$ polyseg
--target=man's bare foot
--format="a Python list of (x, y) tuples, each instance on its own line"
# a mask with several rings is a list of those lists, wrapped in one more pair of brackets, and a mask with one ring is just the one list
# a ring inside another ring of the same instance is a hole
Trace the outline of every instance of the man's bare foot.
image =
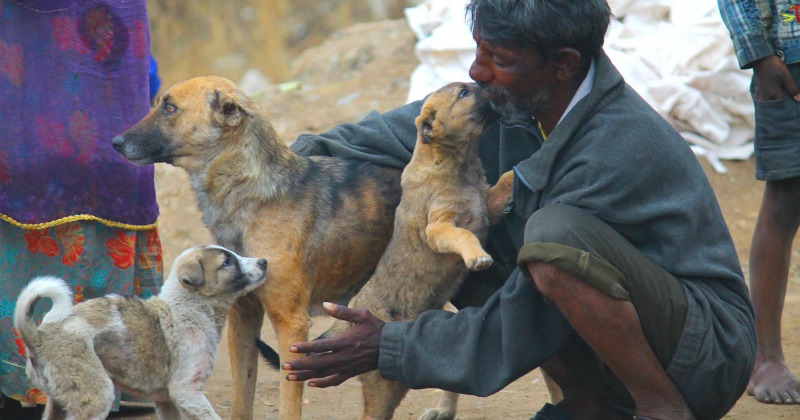
[(789, 370), (783, 361), (773, 359), (764, 361), (757, 361), (752, 373), (747, 389), (747, 393), (753, 396), (759, 401), (764, 403), (779, 404), (800, 404), (800, 383)]

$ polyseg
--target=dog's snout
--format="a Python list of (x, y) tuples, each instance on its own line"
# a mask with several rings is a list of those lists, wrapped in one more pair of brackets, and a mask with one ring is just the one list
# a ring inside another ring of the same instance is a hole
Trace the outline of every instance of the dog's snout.
[(262, 258), (258, 260), (257, 264), (262, 270), (266, 270), (267, 266), (268, 265), (267, 260)]
[(121, 136), (117, 136), (112, 139), (112, 144), (115, 149), (119, 151), (121, 150), (125, 142), (125, 139)]

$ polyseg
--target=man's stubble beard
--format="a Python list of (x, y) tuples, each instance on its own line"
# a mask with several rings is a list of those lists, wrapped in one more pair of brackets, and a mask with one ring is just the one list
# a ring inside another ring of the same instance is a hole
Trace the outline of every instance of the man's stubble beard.
[(518, 114), (537, 115), (541, 115), (549, 111), (553, 106), (552, 101), (553, 95), (551, 89), (546, 88), (539, 90), (532, 98), (520, 99), (514, 97), (510, 91), (504, 87), (484, 87), (485, 92), (488, 96), (493, 98), (491, 104), (493, 110), (505, 118)]

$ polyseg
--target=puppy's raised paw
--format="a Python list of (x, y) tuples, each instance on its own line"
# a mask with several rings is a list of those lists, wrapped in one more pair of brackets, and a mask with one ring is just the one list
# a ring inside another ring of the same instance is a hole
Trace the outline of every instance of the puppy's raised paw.
[(465, 264), (467, 268), (471, 271), (479, 271), (487, 268), (492, 265), (493, 261), (492, 257), (488, 254), (485, 254), (474, 257), (470, 257), (465, 259)]
[(513, 195), (513, 191), (514, 171), (509, 171), (504, 173), (495, 185), (489, 188), (487, 199), (487, 205), (490, 222), (492, 225), (496, 223), (502, 218), (504, 211), (509, 205)]

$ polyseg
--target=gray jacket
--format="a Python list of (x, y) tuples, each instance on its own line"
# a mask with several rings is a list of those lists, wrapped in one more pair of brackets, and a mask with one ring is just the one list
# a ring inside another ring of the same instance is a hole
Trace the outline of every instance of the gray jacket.
[[(426, 312), (414, 322), (388, 322), (381, 337), (380, 371), (383, 378), (400, 380), (413, 389), (433, 387), (482, 396), (494, 393), (557, 353), (558, 347), (531, 353), (533, 346), (541, 347), (563, 327), (563, 317), (556, 319), (540, 309), (533, 285), (515, 269), (516, 252), (522, 247), (525, 222), (535, 210), (551, 204), (566, 204), (584, 209), (609, 224), (645, 254), (683, 282), (688, 302), (685, 327), (678, 347), (667, 371), (699, 418), (712, 417), (731, 408), (747, 384), (755, 353), (754, 317), (736, 251), (711, 186), (688, 145), (681, 136), (626, 84), (605, 54), (599, 54), (593, 89), (559, 123), (545, 142), (541, 140), (530, 117), (499, 122), (484, 135), (479, 152), (490, 184), (507, 170), (515, 169), (514, 206), (501, 224), (490, 233), (489, 245), (500, 258), (493, 274), (510, 278), (481, 308), (467, 308), (456, 314), (439, 311)], [(300, 154), (322, 154), (369, 160), (401, 168), (410, 158), (415, 138), (413, 120), (422, 105), (416, 102), (384, 114), (373, 113), (357, 124), (345, 124), (321, 135), (303, 135), (291, 147)]]

